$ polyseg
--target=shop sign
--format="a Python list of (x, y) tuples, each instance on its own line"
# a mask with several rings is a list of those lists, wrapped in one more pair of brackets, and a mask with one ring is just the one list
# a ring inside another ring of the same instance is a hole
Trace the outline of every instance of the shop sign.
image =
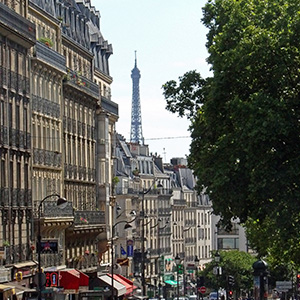
[(48, 287), (57, 287), (59, 284), (59, 276), (58, 272), (45, 272), (46, 277), (46, 281), (45, 286)]

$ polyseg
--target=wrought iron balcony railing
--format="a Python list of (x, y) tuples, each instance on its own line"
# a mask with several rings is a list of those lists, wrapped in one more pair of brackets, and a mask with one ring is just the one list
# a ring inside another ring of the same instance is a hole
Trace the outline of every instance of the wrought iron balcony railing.
[(71, 86), (81, 90), (82, 91), (97, 99), (99, 99), (100, 96), (99, 87), (97, 84), (85, 77), (80, 75), (79, 73), (69, 69), (67, 71), (67, 75), (65, 76), (64, 83)]
[(106, 224), (105, 221), (105, 215), (104, 211), (98, 211), (76, 210), (74, 213), (74, 224), (77, 225), (85, 225), (94, 224), (92, 225), (101, 224)]
[(173, 205), (176, 206), (186, 206), (186, 200), (182, 199), (174, 199), (173, 201)]
[(66, 61), (65, 57), (51, 48), (42, 43), (38, 41), (37, 40), (35, 47), (35, 53), (34, 55), (37, 59), (42, 60), (58, 69), (62, 71), (66, 71)]
[(25, 47), (29, 47), (35, 43), (36, 41), (36, 29), (35, 24), (34, 24), (9, 8), (7, 6), (0, 2), (0, 26), (6, 28), (4, 29), (9, 28), (9, 30), (13, 32), (15, 35), (20, 37), (21, 38), (19, 42), (24, 44)]
[(32, 109), (37, 112), (54, 117), (55, 118), (60, 118), (60, 107), (58, 103), (55, 103), (39, 96), (33, 95), (32, 96)]
[(118, 116), (118, 104), (112, 101), (106, 97), (102, 96), (101, 97), (101, 108), (105, 109), (104, 110), (109, 112), (117, 116)]
[(5, 259), (1, 262), (5, 262), (6, 265), (19, 263), (20, 262), (27, 261), (32, 259), (32, 251), (29, 245), (27, 244), (22, 244), (18, 245), (13, 245), (5, 246), (4, 249), (4, 255)]

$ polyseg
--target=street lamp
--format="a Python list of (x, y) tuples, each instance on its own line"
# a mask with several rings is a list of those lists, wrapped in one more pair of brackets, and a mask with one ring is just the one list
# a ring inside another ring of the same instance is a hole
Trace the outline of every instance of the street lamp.
[[(112, 300), (114, 300), (114, 277), (113, 279), (114, 273), (114, 231), (117, 225), (121, 224), (122, 223), (127, 223), (124, 225), (124, 229), (127, 230), (128, 230), (133, 227), (129, 224), (136, 220), (136, 218), (132, 219), (134, 220), (128, 221), (123, 220), (119, 221), (112, 226), (111, 245), (111, 258), (112, 262), (111, 263), (111, 296)], [(131, 216), (136, 216), (136, 213), (133, 209), (130, 213)]]
[[(145, 199), (145, 195), (149, 193), (152, 189), (155, 183), (155, 180), (154, 182), (147, 190), (143, 189), (144, 190), (139, 193), (142, 194), (142, 206), (140, 215), (142, 218), (142, 227), (141, 236), (142, 240), (141, 251), (141, 266), (142, 272), (141, 271), (142, 290), (142, 296), (146, 296), (146, 292), (145, 275), (145, 226), (149, 223), (145, 224), (145, 202), (144, 204)], [(161, 185), (158, 186), (161, 187)]]
[(161, 257), (160, 237), (160, 232), (161, 232), (169, 225), (170, 221), (168, 219), (163, 227), (158, 227), (158, 241), (157, 246), (158, 244), (158, 258), (157, 262), (158, 266), (157, 265), (158, 275), (158, 292), (159, 298), (161, 295), (161, 264), (163, 263)]
[[(196, 268), (196, 291), (197, 299), (199, 299), (199, 295), (198, 288), (200, 288), (200, 286), (198, 286), (198, 268), (200, 260), (199, 259), (197, 255), (196, 255), (194, 260)], [(203, 298), (203, 293), (202, 295), (202, 300)]]
[(219, 275), (221, 275), (221, 267), (219, 266), (220, 258), (221, 258), (219, 253), (218, 251), (215, 253), (214, 260), (215, 261), (217, 265), (216, 270), (217, 286), (217, 300), (219, 300)]
[(57, 202), (56, 203), (59, 208), (64, 209), (67, 205), (67, 200), (59, 195), (60, 194), (52, 194), (45, 197), (45, 198), (40, 201), (38, 208), (38, 245), (37, 249), (38, 253), (38, 299), (41, 300), (41, 294), (43, 287), (42, 279), (41, 264), (41, 211), (42, 205), (44, 202), (46, 200), (51, 197), (55, 197), (57, 198)]
[(181, 259), (178, 254), (177, 254), (175, 258), (176, 267), (177, 271), (177, 300), (179, 300), (179, 266)]

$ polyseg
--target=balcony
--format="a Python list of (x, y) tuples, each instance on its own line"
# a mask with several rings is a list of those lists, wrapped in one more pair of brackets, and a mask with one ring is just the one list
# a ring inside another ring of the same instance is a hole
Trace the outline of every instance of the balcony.
[(31, 47), (35, 44), (36, 40), (36, 29), (34, 24), (12, 10), (2, 3), (0, 3), (0, 30), (2, 35), (5, 36), (9, 35), (9, 39), (10, 39), (23, 46), (27, 48)]
[(118, 116), (118, 104), (103, 96), (101, 96), (101, 108), (108, 112), (113, 114), (117, 116)]
[(23, 244), (19, 245), (14, 245), (6, 246), (4, 247), (5, 259), (5, 263), (6, 265), (19, 263), (19, 262), (31, 260), (31, 250), (27, 244)]
[(0, 130), (0, 144), (4, 145), (8, 145), (8, 130), (6, 126), (1, 125)]
[(43, 61), (61, 71), (64, 72), (66, 71), (66, 61), (65, 57), (49, 47), (42, 43), (37, 41), (36, 45), (35, 46), (35, 52), (34, 57), (39, 60)]
[(33, 148), (33, 164), (38, 165), (40, 165), (52, 167), (56, 167), (60, 168), (61, 166), (62, 158), (62, 154), (58, 152), (50, 151), (42, 149), (39, 149)]
[[(45, 201), (42, 205), (43, 205), (43, 207), (41, 211), (41, 217), (52, 218), (67, 218), (73, 217), (73, 210), (72, 203), (70, 202), (68, 202), (66, 207), (63, 209), (59, 208), (57, 205), (56, 201)], [(37, 201), (35, 201), (35, 205), (38, 205), (40, 203)], [(36, 213), (37, 211), (37, 206), (36, 207)]]
[(171, 214), (171, 208), (160, 208), (158, 211), (158, 216), (162, 217), (163, 216), (170, 216)]
[(186, 206), (186, 200), (182, 199), (174, 199), (173, 201), (173, 205), (176, 206)]
[(105, 215), (104, 211), (91, 211), (81, 210), (83, 211), (78, 210), (74, 212), (74, 224), (77, 225), (97, 225), (102, 224), (100, 225), (106, 224), (105, 221)]
[(32, 107), (33, 111), (44, 114), (44, 115), (48, 115), (55, 118), (60, 118), (60, 107), (58, 103), (55, 103), (39, 96), (33, 95), (32, 96)]
[(68, 68), (67, 73), (67, 74), (64, 79), (64, 85), (66, 86), (70, 86), (79, 90), (85, 93), (98, 100), (100, 96), (99, 87), (97, 84), (85, 77), (80, 75), (78, 72), (75, 72), (69, 69)]
[[(56, 266), (64, 265), (63, 256), (63, 254), (61, 253), (41, 253), (41, 266), (45, 267), (44, 268)], [(35, 259), (36, 261), (38, 260), (37, 255), (36, 255)]]
[(96, 254), (92, 253), (91, 254), (87, 254), (76, 256), (68, 260), (67, 264), (68, 268), (73, 268), (81, 270), (91, 269), (95, 268), (99, 266), (98, 258)]
[(159, 194), (164, 195), (172, 195), (173, 193), (173, 189), (159, 189)]
[[(29, 189), (23, 189), (13, 188), (12, 190), (11, 188), (12, 205), (16, 207), (31, 207), (31, 190)], [(5, 202), (2, 204), (7, 204), (3, 206), (7, 206), (8, 204), (8, 202), (5, 197), (4, 200)], [(7, 191), (8, 193), (8, 188)]]
[(0, 192), (0, 205), (4, 207), (8, 207), (10, 205), (9, 200), (9, 188), (1, 187)]

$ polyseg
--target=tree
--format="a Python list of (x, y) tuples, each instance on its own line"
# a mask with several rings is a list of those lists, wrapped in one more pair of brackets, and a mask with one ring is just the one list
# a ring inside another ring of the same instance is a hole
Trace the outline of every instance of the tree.
[[(200, 193), (203, 185), (208, 188), (213, 204), (214, 213), (221, 216), (221, 224), (229, 228), (233, 217), (247, 225), (251, 245), (263, 254), (276, 253), (278, 259), (289, 259), (300, 265), (300, 180), (300, 79), (299, 75), (300, 65), (299, 41), (300, 33), (300, 2), (292, 0), (267, 1), (249, 0), (209, 0), (203, 10), (203, 23), (209, 30), (207, 35), (208, 61), (213, 72), (213, 77), (204, 79), (195, 71), (188, 72), (179, 78), (179, 85), (174, 81), (167, 82), (163, 87), (163, 92), (167, 102), (167, 109), (182, 116), (186, 115), (191, 121), (190, 127), (192, 140), (188, 162), (198, 179), (198, 188)], [(268, 238), (263, 241), (250, 232), (263, 234)]]
[(232, 288), (239, 293), (241, 291), (247, 291), (251, 289), (253, 285), (253, 270), (252, 266), (256, 259), (249, 254), (241, 251), (234, 250), (232, 251), (220, 251), (220, 261), (218, 265), (222, 268), (222, 274), (218, 277), (213, 273), (213, 269), (216, 265), (216, 262), (212, 261), (206, 265), (205, 269), (200, 274), (205, 277), (205, 286), (215, 291), (219, 287), (226, 289), (229, 289), (228, 280), (228, 276), (234, 276), (234, 286), (230, 288)]

